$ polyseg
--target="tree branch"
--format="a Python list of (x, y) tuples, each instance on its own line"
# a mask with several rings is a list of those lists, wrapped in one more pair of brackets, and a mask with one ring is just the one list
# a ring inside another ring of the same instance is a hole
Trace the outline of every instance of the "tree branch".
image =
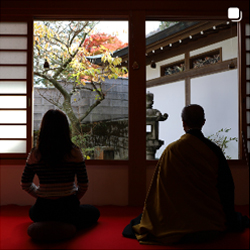
[(49, 99), (42, 94), (41, 93), (37, 88), (37, 90), (40, 96), (52, 104), (56, 106), (61, 110), (63, 107), (63, 106), (59, 104), (61, 103), (56, 102), (52, 99)]
[(101, 96), (99, 100), (96, 100), (96, 102), (90, 106), (84, 114), (79, 118), (81, 122), (90, 114), (92, 110), (100, 104), (105, 98), (105, 96), (102, 97)]
[(82, 86), (78, 87), (75, 88), (77, 89), (81, 89), (79, 90), (85, 89), (90, 91), (94, 91), (92, 90), (94, 89)]
[[(81, 32), (88, 26), (89, 22), (86, 22), (84, 26), (82, 28), (75, 32), (75, 33), (72, 37), (69, 43), (70, 47), (72, 45), (73, 41), (77, 35)], [(84, 41), (86, 37), (87, 36), (85, 36)]]
[(90, 82), (93, 87), (93, 89), (97, 92), (101, 99), (102, 97), (104, 100), (104, 93), (103, 95), (102, 91), (99, 91), (93, 81)]
[(61, 84), (56, 81), (55, 79), (51, 78), (49, 78), (49, 77), (38, 72), (34, 72), (34, 75), (41, 77), (51, 82), (55, 87), (55, 88), (59, 90), (62, 95), (63, 95), (65, 99), (70, 97), (69, 93), (63, 88)]
[(65, 62), (59, 70), (57, 70), (57, 73), (56, 71), (53, 77), (55, 79), (62, 73), (67, 66), (69, 63), (70, 65), (70, 63), (77, 54), (79, 50), (80, 46), (81, 47), (85, 40), (86, 39), (87, 33), (85, 33), (75, 52), (71, 55), (71, 53), (69, 59)]

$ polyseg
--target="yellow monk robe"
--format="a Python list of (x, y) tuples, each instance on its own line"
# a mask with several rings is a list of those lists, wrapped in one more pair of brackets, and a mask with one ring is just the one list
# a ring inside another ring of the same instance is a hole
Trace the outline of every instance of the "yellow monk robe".
[(140, 224), (133, 226), (138, 242), (146, 244), (171, 244), (179, 241), (186, 234), (209, 230), (224, 231), (226, 228), (225, 224), (226, 219), (223, 211), (218, 192), (216, 187), (217, 183), (218, 159), (208, 146), (195, 136), (190, 134), (185, 134), (177, 141), (172, 143), (166, 148), (158, 162), (145, 202), (142, 216)]

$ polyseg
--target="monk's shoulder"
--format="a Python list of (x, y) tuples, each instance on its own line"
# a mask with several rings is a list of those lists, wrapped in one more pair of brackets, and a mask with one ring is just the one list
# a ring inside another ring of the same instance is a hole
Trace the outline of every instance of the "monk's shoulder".
[(177, 140), (171, 143), (167, 146), (168, 149), (172, 149), (176, 147), (178, 147), (185, 144), (187, 140), (191, 139), (189, 137), (189, 135), (188, 137), (185, 133), (185, 135), (183, 135)]

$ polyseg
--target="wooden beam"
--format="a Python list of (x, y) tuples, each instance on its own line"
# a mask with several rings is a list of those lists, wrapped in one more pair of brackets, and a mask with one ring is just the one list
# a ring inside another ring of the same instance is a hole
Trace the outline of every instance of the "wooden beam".
[(32, 15), (40, 13), (44, 15), (60, 15), (64, 13), (71, 16), (78, 15), (92, 14), (94, 12), (99, 12), (101, 16), (107, 13), (117, 14), (121, 10), (142, 10), (146, 11), (148, 17), (155, 20), (155, 16), (169, 19), (180, 18), (185, 18), (189, 20), (192, 18), (196, 20), (203, 20), (208, 18), (215, 20), (227, 19), (227, 8), (237, 5), (238, 8), (244, 12), (242, 17), (249, 16), (249, 1), (245, 0), (221, 0), (212, 0), (206, 1), (194, 0), (190, 1), (184, 0), (174, 0), (176, 1), (168, 0), (138, 0), (134, 1), (128, 0), (121, 1), (119, 5), (115, 0), (109, 0), (105, 1), (105, 5), (101, 0), (84, 1), (74, 0), (69, 1), (67, 0), (35, 0), (37, 1), (29, 0), (1, 0), (1, 7), (4, 15), (14, 14), (19, 15)]
[[(185, 104), (186, 106), (190, 104), (191, 102), (191, 97), (190, 84), (191, 80), (190, 77), (186, 77), (188, 78), (185, 78)], [(184, 59), (185, 70), (189, 70), (190, 68), (190, 55), (189, 51), (185, 53), (185, 61)]]
[(187, 78), (192, 78), (205, 75), (212, 74), (224, 71), (229, 70), (228, 65), (233, 62), (235, 66), (236, 69), (237, 67), (237, 59), (235, 58), (233, 59), (228, 60), (215, 64), (209, 65), (199, 68), (186, 70), (182, 72), (171, 75), (168, 75), (150, 80), (148, 80), (146, 84), (147, 88), (171, 83), (178, 81), (183, 80)]
[(191, 104), (191, 97), (190, 84), (191, 80), (190, 77), (187, 77), (185, 80), (185, 104), (186, 106)]

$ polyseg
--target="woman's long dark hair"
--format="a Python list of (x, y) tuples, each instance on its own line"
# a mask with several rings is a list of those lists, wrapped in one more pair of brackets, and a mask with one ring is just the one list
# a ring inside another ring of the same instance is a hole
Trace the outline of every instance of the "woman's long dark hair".
[(71, 150), (74, 146), (71, 140), (70, 135), (70, 130), (68, 121), (66, 115), (62, 111), (58, 110), (48, 110), (45, 114), (42, 120), (41, 124), (40, 131), (37, 142), (37, 148), (41, 155), (41, 161), (43, 161), (50, 164), (50, 163), (54, 164), (63, 161), (65, 156), (70, 154)]

